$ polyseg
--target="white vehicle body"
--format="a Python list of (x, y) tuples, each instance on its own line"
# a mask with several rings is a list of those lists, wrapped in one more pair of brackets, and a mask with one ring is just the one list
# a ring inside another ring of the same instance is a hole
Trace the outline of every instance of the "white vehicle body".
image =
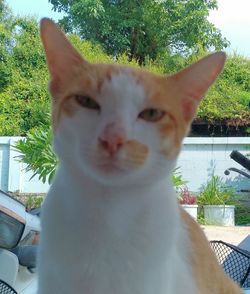
[[(12, 287), (17, 293), (28, 294), (33, 294), (37, 293), (37, 279), (36, 268), (34, 267), (35, 259), (35, 244), (38, 240), (40, 229), (40, 218), (25, 211), (25, 206), (4, 192), (0, 191), (0, 280)], [(22, 254), (24, 250), (26, 254)], [(31, 252), (31, 256), (29, 256), (29, 252)]]

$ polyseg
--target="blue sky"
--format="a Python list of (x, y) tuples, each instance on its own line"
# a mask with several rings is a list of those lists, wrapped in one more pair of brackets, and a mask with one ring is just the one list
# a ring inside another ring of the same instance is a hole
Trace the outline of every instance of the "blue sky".
[(9, 5), (15, 14), (23, 15), (28, 16), (29, 15), (35, 16), (39, 19), (43, 17), (49, 17), (55, 20), (57, 20), (61, 18), (62, 13), (57, 13), (53, 11), (52, 10), (52, 5), (47, 1), (49, 0), (5, 0), (7, 4), (8, 5)]
[(244, 55), (250, 57), (250, 0), (217, 0), (219, 9), (216, 11), (212, 11), (210, 14), (209, 20), (216, 25), (216, 27), (220, 29), (224, 37), (226, 37), (231, 43), (231, 49), (235, 50), (239, 53)]
[[(250, 0), (217, 0), (219, 9), (216, 11), (212, 11), (210, 15), (209, 20), (215, 24), (217, 28), (219, 28), (224, 36), (231, 42), (231, 46), (230, 51), (236, 51), (241, 54), (250, 57)], [(6, 0), (7, 4), (11, 7), (15, 14), (26, 15), (35, 15), (39, 19), (46, 16), (56, 20), (60, 19), (62, 14), (53, 12), (51, 4), (48, 3), (48, 0)]]

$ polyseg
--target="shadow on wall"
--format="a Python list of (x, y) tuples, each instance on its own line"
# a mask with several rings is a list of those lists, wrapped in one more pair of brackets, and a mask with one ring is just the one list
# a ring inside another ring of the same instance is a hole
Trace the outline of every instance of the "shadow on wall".
[[(235, 173), (234, 172), (230, 172), (230, 175), (228, 175), (226, 180), (225, 183), (226, 185), (231, 186), (238, 191), (245, 189), (243, 190), (250, 190), (250, 180), (245, 177), (241, 175), (235, 176), (237, 177), (232, 178), (231, 173)], [(244, 171), (244, 169), (241, 170)]]
[[(215, 160), (211, 160), (209, 163), (209, 167), (207, 169), (208, 179), (210, 179), (213, 175), (218, 176), (220, 177), (225, 186), (233, 188), (237, 193), (237, 197), (240, 201), (243, 204), (250, 209), (250, 192), (241, 192), (241, 190), (250, 190), (250, 180), (242, 175), (239, 174), (231, 170), (229, 175), (225, 175), (224, 172), (225, 170), (217, 164)], [(203, 184), (200, 188), (199, 190), (201, 191), (205, 184)], [(246, 172), (246, 169), (243, 168), (239, 169)]]
[(250, 180), (243, 176), (239, 175), (237, 177), (233, 178), (231, 178), (231, 177), (226, 180), (225, 183), (227, 186), (230, 186), (238, 192), (237, 197), (241, 204), (248, 209), (250, 214), (250, 192), (240, 192), (240, 190), (250, 190)]
[(210, 160), (209, 167), (207, 169), (208, 178), (210, 178), (214, 175), (216, 175), (216, 161), (214, 160)]

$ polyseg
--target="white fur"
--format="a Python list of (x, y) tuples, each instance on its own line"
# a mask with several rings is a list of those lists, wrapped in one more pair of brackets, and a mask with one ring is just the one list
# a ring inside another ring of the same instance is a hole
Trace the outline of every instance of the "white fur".
[[(166, 160), (159, 154), (160, 146), (160, 138), (154, 125), (138, 119), (138, 115), (146, 106), (146, 96), (141, 86), (137, 84), (129, 74), (123, 73), (104, 83), (101, 94), (97, 99), (103, 110), (99, 113), (81, 107), (73, 117), (63, 117), (55, 136), (55, 147), (61, 161), (56, 177), (45, 201), (42, 213), (42, 233), (39, 260), (39, 294), (70, 294), (169, 294), (196, 293), (189, 257), (191, 250), (186, 230), (181, 222), (175, 194), (170, 181), (170, 176), (174, 163)], [(135, 139), (149, 147), (149, 157), (145, 164), (139, 167), (127, 164), (120, 160), (119, 164), (120, 170), (105, 174), (94, 167), (97, 161), (104, 160), (97, 153), (97, 140), (105, 128), (111, 122), (123, 128), (128, 139)]]

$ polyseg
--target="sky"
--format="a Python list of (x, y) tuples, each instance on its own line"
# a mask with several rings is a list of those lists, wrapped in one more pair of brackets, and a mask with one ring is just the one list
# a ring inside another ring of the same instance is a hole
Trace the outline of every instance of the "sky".
[[(211, 11), (209, 18), (210, 21), (215, 24), (216, 27), (221, 30), (223, 36), (227, 38), (231, 42), (230, 48), (226, 51), (233, 52), (235, 51), (239, 54), (250, 57), (250, 0), (217, 0), (218, 4), (218, 11)], [(15, 14), (24, 15), (30, 15), (35, 16), (39, 19), (42, 17), (49, 17), (55, 20), (61, 19), (62, 15), (61, 13), (57, 13), (52, 11), (52, 5), (46, 0), (6, 0), (7, 3), (12, 9)]]
[(209, 19), (215, 26), (221, 30), (223, 36), (227, 38), (231, 42), (230, 50), (235, 51), (240, 54), (250, 57), (250, 0), (218, 0), (218, 10), (211, 11)]

